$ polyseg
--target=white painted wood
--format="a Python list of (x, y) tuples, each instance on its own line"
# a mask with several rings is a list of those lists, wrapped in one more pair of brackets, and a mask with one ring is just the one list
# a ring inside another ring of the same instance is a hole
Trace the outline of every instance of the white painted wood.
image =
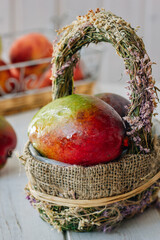
[(150, 209), (145, 211), (142, 215), (137, 216), (133, 219), (128, 220), (123, 223), (118, 229), (111, 233), (106, 233), (98, 232), (100, 233), (95, 232), (91, 233), (82, 233), (68, 232), (67, 237), (68, 240), (92, 240), (90, 239), (97, 240), (158, 240), (160, 237), (160, 212), (157, 212), (159, 211), (154, 209)]
[(3, 33), (5, 33), (9, 31), (10, 31), (10, 18), (9, 13), (10, 15), (9, 4), (9, 0), (0, 0), (0, 36)]
[[(34, 239), (42, 240), (49, 240), (54, 239), (59, 240), (63, 240), (63, 234), (59, 233), (55, 230), (48, 224), (41, 220), (37, 212), (30, 204), (25, 198), (24, 189), (27, 179), (23, 167), (16, 156), (14, 156), (10, 159), (9, 159), (6, 165), (0, 172), (0, 240), (36, 240)], [(7, 118), (12, 125), (16, 131), (18, 139), (17, 151), (22, 153), (22, 150), (27, 139), (27, 128), (30, 121), (36, 110), (20, 114), (14, 115)]]
[(156, 0), (152, 1), (148, 0), (146, 0), (145, 7), (145, 27), (144, 38), (146, 46), (146, 48), (150, 57), (152, 61), (156, 62), (156, 65), (153, 65), (153, 70), (154, 76), (157, 82), (160, 83), (160, 49), (159, 45), (160, 41), (160, 35), (158, 30), (160, 25), (160, 14), (159, 16), (160, 8), (160, 1)]
[(26, 0), (28, 1), (22, 0), (14, 0), (16, 5), (15, 10), (14, 16), (16, 19), (17, 24), (16, 26), (16, 30), (32, 29), (41, 28), (47, 28), (51, 27), (53, 28), (52, 18), (56, 13), (55, 1), (53, 0), (45, 0), (47, 1), (41, 0)]
[(23, 1), (21, 0), (10, 0), (10, 7), (11, 11), (10, 16), (12, 28), (11, 32), (15, 32), (20, 31), (25, 29), (24, 24), (24, 12), (25, 10), (23, 8)]
[(79, 1), (69, 0), (62, 0), (61, 9), (61, 14), (67, 14), (67, 18), (66, 19), (65, 24), (69, 24), (76, 19), (77, 16), (86, 14), (89, 10), (93, 9), (94, 10), (99, 7), (99, 8), (103, 7), (103, 0), (88, 0), (90, 1), (83, 0)]

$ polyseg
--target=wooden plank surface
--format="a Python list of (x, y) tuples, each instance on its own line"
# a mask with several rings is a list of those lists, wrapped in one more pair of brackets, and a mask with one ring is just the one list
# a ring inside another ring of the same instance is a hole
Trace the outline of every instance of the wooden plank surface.
[(91, 240), (89, 239), (96, 240), (156, 240), (160, 239), (160, 211), (156, 209), (147, 209), (143, 214), (139, 215), (132, 219), (130, 219), (124, 222), (118, 229), (111, 233), (80, 233), (68, 232), (67, 235), (68, 240)]

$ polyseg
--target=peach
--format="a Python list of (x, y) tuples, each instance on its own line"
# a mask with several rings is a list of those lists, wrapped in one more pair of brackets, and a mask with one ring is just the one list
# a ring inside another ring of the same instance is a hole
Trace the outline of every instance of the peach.
[(81, 62), (78, 62), (76, 65), (75, 69), (74, 67), (74, 74), (73, 75), (74, 81), (83, 80), (84, 78), (84, 74), (82, 69), (82, 65)]
[[(29, 90), (33, 89), (42, 88), (49, 86), (53, 85), (52, 84), (52, 81), (50, 80), (52, 72), (51, 68), (50, 68), (44, 72), (41, 76), (30, 75), (29, 79), (28, 77), (25, 78), (25, 89), (23, 90)], [(79, 64), (78, 63), (74, 69), (74, 73), (73, 75), (74, 81), (83, 80), (84, 78), (84, 76), (81, 65)], [(28, 80), (26, 79), (28, 78)]]
[[(5, 69), (7, 70), (0, 70), (0, 96), (6, 94), (6, 93), (10, 93), (14, 91), (15, 93), (19, 87), (18, 79), (10, 69)], [(2, 60), (0, 60), (0, 66), (7, 66), (7, 64)]]
[(24, 82), (24, 90), (29, 90), (43, 88), (49, 86), (53, 85), (52, 84), (52, 81), (50, 80), (51, 74), (51, 68), (48, 69), (48, 70), (41, 75), (39, 76), (31, 75), (27, 77), (25, 77)]
[[(39, 33), (32, 33), (24, 35), (16, 40), (15, 41), (12, 45), (9, 52), (10, 60), (13, 63), (18, 63), (28, 61), (41, 59), (46, 58), (48, 58), (52, 56), (52, 45), (50, 41), (43, 35)], [(27, 76), (31, 74), (35, 74), (39, 76), (44, 72), (49, 65), (51, 63), (44, 63), (42, 64), (38, 64), (31, 66), (27, 66), (25, 69), (25, 76)]]

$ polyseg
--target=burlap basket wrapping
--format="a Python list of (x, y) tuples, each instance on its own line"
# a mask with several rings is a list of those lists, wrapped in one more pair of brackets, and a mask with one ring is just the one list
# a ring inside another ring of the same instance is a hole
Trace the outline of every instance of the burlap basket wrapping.
[(29, 142), (25, 145), (24, 155), (20, 158), (23, 162), (29, 182), (26, 187), (27, 198), (30, 202), (32, 206), (38, 210), (41, 218), (50, 224), (59, 231), (71, 230), (76, 231), (100, 231), (109, 232), (118, 226), (124, 219), (132, 217), (137, 213), (141, 213), (154, 202), (158, 201), (157, 204), (159, 205), (158, 197), (160, 186), (160, 141), (155, 141), (154, 150), (151, 154), (132, 155), (126, 154), (118, 160), (107, 164), (101, 164), (96, 166), (88, 167), (73, 166), (65, 167), (46, 163), (33, 157), (29, 149)]
[(50, 195), (62, 197), (66, 198), (87, 199), (96, 199), (113, 196), (125, 193), (131, 191), (136, 188), (143, 184), (153, 177), (160, 169), (160, 141), (157, 143), (155, 151), (150, 154), (138, 154), (127, 154), (122, 157), (116, 161), (105, 164), (101, 164), (94, 166), (90, 167), (74, 166), (65, 167), (56, 165), (48, 164), (44, 162), (41, 162), (32, 156), (28, 148), (29, 142), (26, 146), (24, 152), (23, 159), (25, 162), (25, 170), (30, 182), (36, 189), (36, 190)]

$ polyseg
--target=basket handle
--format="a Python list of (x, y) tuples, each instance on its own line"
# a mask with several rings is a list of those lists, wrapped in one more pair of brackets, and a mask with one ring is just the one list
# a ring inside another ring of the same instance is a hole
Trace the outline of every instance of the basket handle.
[(82, 47), (91, 43), (108, 42), (112, 44), (118, 54), (124, 61), (126, 71), (129, 75), (130, 79), (128, 88), (130, 91), (130, 95), (131, 105), (128, 112), (128, 116), (124, 118), (130, 124), (130, 130), (128, 134), (134, 143), (133, 152), (136, 153), (140, 151), (148, 153), (153, 148), (151, 130), (152, 123), (151, 122), (153, 111), (157, 104), (156, 99), (156, 91), (154, 86), (155, 82), (152, 77), (152, 71), (151, 67), (152, 63), (146, 52), (144, 44), (141, 38), (138, 37), (135, 30), (125, 21), (121, 18), (103, 9), (98, 9), (94, 12), (90, 10), (87, 15), (77, 17), (77, 20), (70, 25), (61, 29), (58, 33), (60, 34), (64, 32), (59, 42), (55, 44), (54, 49), (52, 73), (53, 87), (53, 101), (55, 99), (73, 94), (73, 67), (79, 59), (77, 53)]

